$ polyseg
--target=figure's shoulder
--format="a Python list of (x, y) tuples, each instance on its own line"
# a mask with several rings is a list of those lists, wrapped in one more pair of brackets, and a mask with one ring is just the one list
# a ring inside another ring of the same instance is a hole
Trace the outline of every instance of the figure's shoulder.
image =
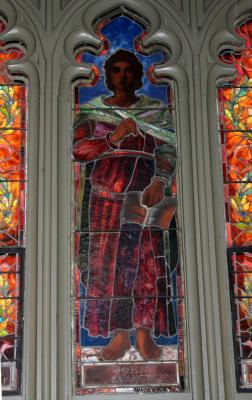
[(79, 105), (79, 110), (77, 114), (75, 115), (73, 123), (73, 127), (74, 129), (88, 119), (89, 119), (92, 112), (91, 110), (94, 109), (99, 109), (104, 108), (104, 102), (103, 104), (104, 96), (100, 95), (100, 96), (95, 97), (84, 103)]
[(164, 108), (165, 106), (165, 104), (161, 101), (158, 99), (154, 99), (150, 97), (143, 94), (142, 94), (138, 103), (136, 104), (139, 106), (146, 108)]
[(80, 113), (83, 108), (84, 110), (88, 108), (95, 108), (104, 107), (104, 95), (100, 95), (100, 96), (95, 97), (80, 105)]
[(167, 106), (163, 102), (158, 99), (154, 99), (145, 95), (141, 95), (141, 98), (137, 105), (133, 111), (136, 116), (145, 121), (151, 124), (161, 126), (165, 125), (169, 129), (174, 129), (173, 117), (171, 112)]

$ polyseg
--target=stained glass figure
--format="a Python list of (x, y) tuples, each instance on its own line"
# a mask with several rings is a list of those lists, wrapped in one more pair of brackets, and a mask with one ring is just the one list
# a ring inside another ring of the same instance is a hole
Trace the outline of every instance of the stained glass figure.
[(252, 21), (248, 20), (237, 29), (237, 33), (246, 41), (242, 51), (223, 51), (220, 56), (222, 60), (235, 66), (237, 72), (234, 82), (222, 85), (218, 88), (219, 112), (219, 125), (224, 185), (224, 192), (226, 223), (226, 235), (230, 280), (231, 300), (233, 319), (233, 332), (234, 338), (237, 385), (238, 391), (252, 391), (252, 339), (251, 318), (252, 293), (251, 289), (252, 253), (252, 162), (251, 154), (252, 133)]
[(130, 393), (174, 391), (184, 391), (185, 364), (184, 345), (185, 324), (184, 319), (183, 275), (181, 269), (181, 258), (178, 240), (179, 229), (177, 207), (177, 145), (174, 118), (173, 82), (157, 85), (153, 80), (153, 64), (164, 61), (166, 54), (160, 51), (149, 56), (142, 54), (141, 40), (144, 34), (143, 26), (125, 16), (117, 16), (98, 21), (95, 28), (103, 43), (102, 50), (97, 54), (88, 53), (85, 48), (78, 51), (76, 57), (81, 62), (88, 62), (94, 66), (92, 83), (81, 80), (74, 88), (74, 106), (72, 175), (73, 179), (72, 240), (72, 289), (74, 394), (101, 393)]
[[(25, 244), (25, 211), (26, 189), (26, 115), (27, 87), (25, 82), (16, 82), (8, 73), (8, 64), (10, 60), (21, 58), (24, 54), (24, 49), (19, 45), (6, 44), (0, 41), (0, 343), (2, 390), (3, 394), (21, 394), (22, 379), (22, 348), (24, 280)], [(6, 29), (6, 21), (0, 15), (0, 33)]]

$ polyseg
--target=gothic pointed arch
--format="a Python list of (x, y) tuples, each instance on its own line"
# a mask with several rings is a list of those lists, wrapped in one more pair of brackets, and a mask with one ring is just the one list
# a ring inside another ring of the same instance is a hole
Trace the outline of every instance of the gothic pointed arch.
[[(249, 331), (246, 320), (249, 316), (243, 303), (244, 295), (249, 303), (250, 294), (245, 295), (247, 281), (250, 275), (246, 276), (245, 270), (249, 272), (250, 256), (250, 227), (243, 224), (243, 217), (248, 222), (250, 213), (248, 203), (240, 214), (242, 205), (237, 205), (237, 201), (241, 200), (241, 190), (247, 186), (246, 174), (249, 173), (249, 160), (252, 156), (248, 153), (250, 146), (246, 139), (246, 133), (249, 129), (244, 112), (248, 112), (248, 106), (243, 109), (240, 99), (243, 92), (245, 102), (249, 91), (245, 82), (249, 80), (247, 68), (250, 58), (249, 52), (250, 46), (250, 30), (251, 8), (249, 2), (241, 1), (239, 5), (227, 6), (224, 11), (219, 17), (219, 22), (222, 21), (222, 26), (211, 37), (210, 33), (213, 29), (215, 24), (211, 25), (208, 35), (212, 60), (208, 68), (207, 91), (210, 155), (211, 170), (214, 192), (213, 197), (215, 233), (219, 232), (220, 239), (215, 246), (217, 261), (217, 284), (220, 301), (221, 324), (220, 329), (221, 335), (225, 335), (228, 341), (222, 346), (223, 358), (223, 370), (225, 379), (228, 383), (226, 390), (227, 396), (234, 392), (238, 392), (237, 399), (241, 397), (251, 390), (249, 379), (250, 360), (248, 343)], [(249, 199), (244, 195), (242, 202), (247, 203)], [(217, 109), (213, 106), (217, 96)], [(245, 117), (243, 127), (240, 121)], [(247, 162), (247, 171), (243, 170)]]
[[(59, 88), (60, 92), (59, 106), (62, 111), (64, 102), (70, 102), (74, 113), (78, 112), (82, 109), (89, 93), (101, 90), (107, 90), (103, 83), (103, 73), (102, 64), (108, 55), (116, 51), (116, 46), (113, 42), (113, 32), (118, 32), (118, 38), (121, 34), (123, 39), (123, 31), (119, 32), (119, 27), (125, 23), (125, 34), (128, 28), (127, 24), (132, 24), (138, 27), (135, 36), (135, 45), (131, 38), (132, 51), (136, 53), (141, 60), (145, 60), (146, 71), (148, 75), (144, 82), (146, 88), (150, 81), (154, 88), (157, 84), (157, 92), (166, 87), (165, 92), (173, 93), (173, 100), (166, 98), (165, 103), (165, 108), (170, 109), (175, 108), (174, 98), (179, 109), (177, 117), (177, 124), (180, 119), (179, 113), (185, 111), (184, 115), (189, 115), (186, 109), (187, 103), (183, 101), (188, 95), (188, 84), (187, 77), (181, 57), (182, 53), (182, 45), (176, 34), (166, 26), (162, 26), (160, 12), (153, 4), (146, 3), (144, 17), (141, 11), (142, 2), (124, 2), (121, 4), (112, 1), (109, 8), (101, 2), (98, 9), (97, 4), (86, 8), (81, 19), (81, 14), (79, 14), (79, 24), (75, 31), (68, 35), (66, 28), (64, 33), (66, 38), (64, 45), (65, 64), (62, 62)], [(92, 302), (92, 299), (85, 299), (85, 294), (79, 292), (80, 286), (85, 280), (85, 274), (84, 270), (78, 270), (77, 264), (82, 260), (92, 257), (92, 252), (87, 248), (93, 245), (93, 239), (85, 244), (85, 237), (92, 235), (90, 231), (84, 232), (86, 229), (82, 223), (78, 229), (73, 219), (71, 228), (73, 236), (72, 243), (72, 251), (63, 244), (64, 238), (60, 247), (63, 251), (59, 256), (61, 260), (69, 260), (69, 264), (63, 263), (59, 261), (61, 266), (64, 264), (69, 270), (70, 260), (70, 255), (72, 252), (72, 276), (76, 286), (72, 286), (71, 292), (66, 287), (67, 282), (61, 281), (59, 293), (59, 304), (67, 304), (69, 301), (66, 296), (67, 292), (69, 297), (71, 297), (72, 313), (77, 319), (73, 320), (72, 325), (74, 328), (74, 335), (72, 340), (73, 350), (72, 368), (74, 385), (73, 390), (76, 394), (89, 393), (90, 389), (93, 385), (92, 380), (95, 376), (94, 368), (85, 368), (85, 351), (93, 351), (92, 348), (88, 349), (84, 342), (89, 343), (93, 342), (94, 347), (99, 347), (104, 346), (109, 342), (107, 333), (94, 333), (95, 327), (89, 329), (93, 331), (89, 336), (85, 332), (85, 317), (89, 311), (84, 311), (83, 306), (86, 301)], [(68, 175), (68, 185), (72, 180), (76, 185), (71, 189), (74, 194), (73, 198), (78, 199), (78, 205), (73, 203), (73, 210), (71, 214), (83, 220), (83, 211), (90, 213), (87, 209), (88, 202), (81, 204), (81, 199), (80, 190), (83, 190), (83, 181), (87, 185), (87, 180), (79, 175), (80, 170), (85, 173), (83, 168), (78, 161), (73, 159), (73, 178), (66, 169), (67, 163), (66, 156), (70, 154), (66, 152), (66, 148), (62, 137), (62, 131), (67, 136), (66, 127), (67, 125), (70, 131), (72, 121), (66, 113), (66, 119), (61, 119), (59, 131), (59, 172), (61, 177)], [(181, 155), (185, 153), (186, 142), (190, 141), (190, 137), (182, 129), (178, 147)], [(64, 187), (59, 188), (60, 199), (66, 199), (60, 202), (60, 209), (65, 209), (70, 199), (68, 194), (68, 200), (63, 196)], [(105, 32), (105, 25), (110, 23), (115, 25), (118, 18), (122, 19), (118, 25), (111, 30), (111, 35), (108, 39)], [(61, 331), (65, 331), (69, 336), (70, 328), (66, 326), (67, 321), (61, 313), (60, 320)], [(151, 57), (156, 51), (161, 53), (163, 58), (154, 60), (150, 63), (148, 68), (148, 57)], [(195, 298), (188, 299), (189, 310), (196, 309)], [(135, 390), (140, 390), (147, 391), (139, 379), (138, 384), (143, 388), (137, 389), (137, 380), (131, 384)], [(182, 378), (176, 390), (183, 392), (184, 384), (184, 378)], [(181, 291), (181, 297), (183, 289), (179, 286), (175, 289), (176, 284), (171, 290), (173, 293)], [(103, 367), (103, 364), (99, 365), (99, 351), (96, 349), (97, 367)], [(60, 221), (61, 226), (60, 230), (65, 231), (66, 228), (65, 221)], [(62, 354), (62, 345), (60, 345), (60, 358), (65, 361), (64, 350)], [(183, 211), (183, 219), (191, 218), (187, 211)], [(64, 382), (70, 391), (71, 384), (69, 378)], [(191, 163), (186, 155), (184, 158), (184, 166)], [(70, 82), (74, 83), (74, 90), (69, 92)], [(174, 389), (169, 383), (166, 389), (168, 392)], [(130, 342), (134, 348), (134, 331)], [(83, 244), (85, 248), (84, 253), (80, 253), (80, 248)], [(96, 379), (102, 379), (103, 373), (96, 375)], [(99, 387), (104, 384), (97, 381), (94, 385)], [(183, 190), (190, 190), (187, 185), (187, 189), (179, 188), (180, 196)], [(152, 386), (147, 375), (146, 385)], [(194, 263), (189, 263), (187, 267), (191, 268)], [(122, 383), (117, 382), (119, 391)], [(177, 177), (181, 174), (178, 167), (177, 173)], [(63, 43), (60, 40), (58, 50)], [(186, 178), (182, 173), (182, 182)], [(180, 353), (179, 357), (182, 357), (183, 351), (179, 351)], [(111, 373), (104, 370), (104, 375)], [(91, 94), (89, 98), (91, 102), (93, 95)], [(182, 338), (182, 329), (180, 335), (180, 341)], [(99, 343), (99, 334), (101, 337), (101, 343)], [(162, 338), (161, 335), (159, 344), (161, 345)], [(106, 390), (101, 388), (96, 390), (101, 391)], [(68, 356), (68, 363), (72, 361)], [(159, 390), (165, 390), (165, 386), (161, 383), (164, 388)], [(188, 237), (181, 239), (187, 241)], [(185, 309), (183, 305), (180, 312)], [(118, 379), (115, 374), (113, 379)], [(190, 280), (186, 283), (190, 286)], [(63, 367), (61, 372), (65, 374)], [(82, 308), (81, 314), (77, 315)], [(101, 103), (99, 107), (104, 108)], [(76, 340), (80, 340), (83, 342), (76, 342)], [(73, 140), (80, 140), (79, 137)], [(187, 257), (185, 252), (183, 257)], [(111, 321), (111, 316), (107, 318)], [(140, 357), (140, 361), (145, 361)], [(155, 97), (154, 90), (152, 95)], [(190, 345), (194, 346), (193, 341)], [(76, 336), (82, 339), (76, 339)], [(126, 372), (124, 375), (127, 379)], [(86, 381), (86, 385), (82, 382)], [(153, 368), (156, 368), (155, 363)], [(189, 312), (192, 317), (191, 311)]]
[[(35, 381), (36, 345), (36, 338), (34, 334), (36, 327), (36, 300), (37, 254), (36, 247), (37, 227), (36, 223), (37, 207), (37, 165), (34, 161), (38, 153), (38, 138), (37, 121), (33, 118), (28, 118), (29, 113), (37, 113), (36, 99), (31, 102), (31, 98), (38, 95), (38, 77), (35, 65), (32, 61), (36, 46), (35, 35), (20, 23), (20, 15), (19, 10), (9, 2), (2, 0), (0, 7), (0, 89), (1, 149), (0, 153), (1, 187), (1, 237), (0, 241), (1, 265), (1, 356), (2, 392), (4, 396), (34, 397), (35, 385), (27, 386), (27, 380)], [(29, 189), (33, 189), (33, 199)], [(31, 130), (34, 134), (31, 138)]]

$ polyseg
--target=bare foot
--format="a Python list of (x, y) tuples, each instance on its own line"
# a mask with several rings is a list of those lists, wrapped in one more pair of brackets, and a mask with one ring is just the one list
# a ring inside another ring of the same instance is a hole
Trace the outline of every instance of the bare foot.
[(130, 341), (128, 336), (128, 332), (123, 330), (119, 330), (117, 331), (116, 331), (110, 342), (105, 348), (102, 353), (102, 356), (104, 360), (108, 361), (112, 360), (116, 360), (124, 356), (125, 352), (130, 348)]
[(153, 340), (150, 335), (150, 330), (147, 328), (137, 328), (136, 333), (136, 348), (139, 352), (141, 356), (144, 360), (155, 360), (160, 358), (161, 354), (161, 348), (154, 343)]

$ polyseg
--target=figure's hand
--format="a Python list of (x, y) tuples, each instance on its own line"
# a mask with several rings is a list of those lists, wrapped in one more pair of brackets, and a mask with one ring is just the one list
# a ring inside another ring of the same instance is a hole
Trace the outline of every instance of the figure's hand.
[(151, 207), (157, 204), (164, 199), (164, 193), (163, 191), (164, 187), (164, 182), (161, 180), (156, 179), (144, 190), (142, 198), (142, 204), (148, 207)]
[(132, 134), (135, 136), (138, 134), (136, 123), (131, 119), (123, 119), (125, 120), (121, 121), (113, 133), (111, 133), (109, 139), (112, 142), (110, 143), (116, 144), (120, 143), (123, 139)]

